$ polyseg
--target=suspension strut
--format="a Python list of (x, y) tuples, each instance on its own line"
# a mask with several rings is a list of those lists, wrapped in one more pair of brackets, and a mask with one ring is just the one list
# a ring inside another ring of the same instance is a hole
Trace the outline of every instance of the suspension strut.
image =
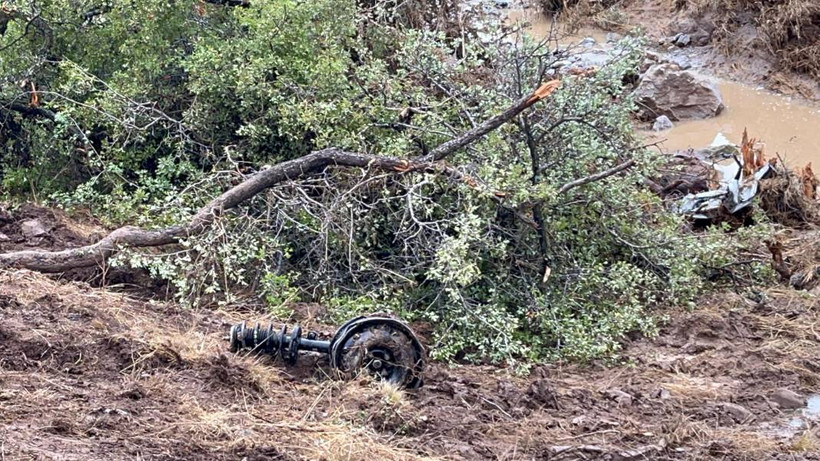
[(271, 324), (263, 327), (259, 322), (250, 328), (246, 322), (232, 326), (229, 338), (231, 352), (243, 350), (280, 356), (288, 366), (295, 364), (300, 350), (328, 354), (331, 367), (338, 370), (343, 376), (350, 377), (363, 371), (401, 387), (414, 388), (421, 386), (425, 354), (424, 348), (408, 325), (393, 318), (382, 316), (360, 316), (348, 321), (338, 329), (329, 341), (316, 340), (316, 333), (308, 333), (306, 337), (302, 337), (302, 328), (296, 324), (289, 333), (285, 325), (278, 330)]

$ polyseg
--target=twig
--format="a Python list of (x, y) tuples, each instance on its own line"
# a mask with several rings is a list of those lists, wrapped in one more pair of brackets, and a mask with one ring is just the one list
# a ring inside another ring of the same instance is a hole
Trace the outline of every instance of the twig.
[(586, 433), (574, 436), (566, 437), (553, 440), (557, 442), (572, 440), (582, 438), (589, 436), (605, 434), (610, 433), (620, 433), (620, 431), (613, 429), (606, 429), (608, 430), (603, 430)]
[(630, 168), (636, 164), (636, 160), (631, 159), (605, 171), (594, 174), (565, 184), (557, 191), (557, 195), (561, 195), (574, 188), (612, 176), (620, 172)]

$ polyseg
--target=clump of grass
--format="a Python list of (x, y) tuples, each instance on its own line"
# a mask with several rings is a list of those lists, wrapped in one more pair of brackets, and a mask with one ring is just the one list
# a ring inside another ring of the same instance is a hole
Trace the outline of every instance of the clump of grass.
[(569, 33), (573, 33), (584, 25), (591, 24), (605, 30), (621, 30), (627, 27), (628, 23), (627, 14), (618, 6), (623, 0), (606, 0), (602, 1), (584, 0), (541, 0), (540, 5), (543, 12), (548, 15), (559, 14), (560, 19)]
[(406, 403), (406, 399), (404, 391), (394, 384), (386, 381), (383, 381), (378, 384), (378, 388), (382, 396), (382, 401), (393, 407), (403, 407)]
[(817, 453), (820, 449), (820, 442), (815, 434), (811, 430), (807, 430), (794, 440), (790, 448), (790, 451), (804, 453)]

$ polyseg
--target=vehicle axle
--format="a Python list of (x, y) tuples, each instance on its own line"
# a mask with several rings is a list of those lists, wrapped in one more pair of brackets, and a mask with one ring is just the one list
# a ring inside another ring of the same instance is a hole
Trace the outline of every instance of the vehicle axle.
[(309, 333), (303, 338), (301, 326), (295, 325), (289, 333), (285, 325), (277, 331), (272, 324), (263, 327), (259, 322), (250, 328), (245, 321), (231, 328), (229, 338), (231, 352), (243, 350), (279, 356), (290, 366), (296, 363), (299, 351), (310, 351), (328, 354), (331, 366), (347, 377), (363, 371), (367, 372), (382, 380), (407, 388), (416, 388), (422, 385), (422, 372), (425, 360), (425, 350), (410, 328), (403, 322), (386, 316), (361, 316), (350, 320), (337, 330), (330, 341), (316, 340), (316, 333)]

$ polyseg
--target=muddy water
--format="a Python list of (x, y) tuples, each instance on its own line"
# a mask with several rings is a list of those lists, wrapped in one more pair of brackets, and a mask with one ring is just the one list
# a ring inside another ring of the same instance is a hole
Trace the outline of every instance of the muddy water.
[(671, 151), (708, 146), (718, 133), (722, 133), (732, 142), (739, 143), (744, 129), (747, 128), (750, 136), (758, 139), (766, 145), (766, 153), (773, 155), (778, 152), (790, 165), (803, 165), (810, 162), (820, 165), (820, 108), (792, 101), (788, 98), (734, 82), (718, 81), (718, 86), (722, 94), (726, 108), (722, 114), (712, 119), (677, 122), (673, 129), (656, 135), (645, 132), (651, 140), (665, 139), (663, 146)]
[(594, 28), (584, 27), (571, 34), (566, 33), (565, 29), (562, 24), (533, 9), (519, 9), (517, 10), (510, 10), (507, 15), (508, 24), (527, 25), (528, 33), (533, 37), (540, 39), (548, 37), (557, 41), (558, 45), (576, 45), (582, 40), (587, 37), (591, 37), (599, 43), (606, 42), (607, 32)]
[[(638, 127), (650, 142), (664, 140), (662, 147), (672, 151), (706, 147), (711, 144), (717, 134), (722, 132), (731, 142), (740, 143), (744, 128), (748, 129), (750, 135), (766, 144), (766, 152), (772, 155), (777, 153), (792, 165), (801, 166), (811, 162), (820, 165), (820, 106), (814, 106), (749, 86), (733, 82), (714, 79), (723, 96), (726, 108), (722, 114), (712, 119), (678, 122), (673, 129), (657, 134), (648, 130), (643, 125)], [(512, 24), (525, 22), (530, 24), (528, 30), (533, 37), (543, 38), (549, 36), (563, 35), (557, 42), (562, 45), (576, 44), (585, 37), (593, 37), (599, 44), (606, 41), (606, 32), (593, 28), (583, 29), (571, 35), (557, 33), (563, 29), (548, 17), (533, 10), (513, 10), (508, 13), (508, 21)]]

